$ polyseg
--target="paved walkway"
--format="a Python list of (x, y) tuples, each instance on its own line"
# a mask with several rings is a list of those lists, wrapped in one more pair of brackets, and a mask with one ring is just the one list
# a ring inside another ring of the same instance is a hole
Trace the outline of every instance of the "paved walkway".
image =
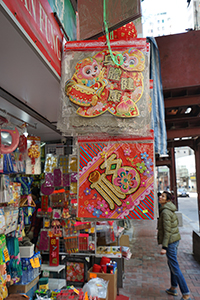
[[(157, 221), (133, 220), (133, 236), (130, 242), (130, 247), (132, 254), (132, 258), (125, 261), (125, 278), (123, 282), (123, 288), (119, 288), (119, 294), (127, 296), (132, 300), (143, 300), (141, 299), (150, 300), (180, 300), (181, 296), (182, 296), (178, 287), (178, 297), (169, 296), (165, 291), (165, 289), (170, 287), (170, 276), (166, 258), (166, 256), (159, 255), (161, 247), (157, 245), (156, 233), (157, 235), (156, 227)], [(181, 270), (185, 278), (191, 293), (191, 298), (195, 300), (200, 300), (200, 264), (194, 260), (192, 253), (192, 235), (193, 229), (190, 224), (185, 221), (183, 223), (183, 227), (179, 227), (181, 235), (181, 239), (178, 252), (178, 259)]]

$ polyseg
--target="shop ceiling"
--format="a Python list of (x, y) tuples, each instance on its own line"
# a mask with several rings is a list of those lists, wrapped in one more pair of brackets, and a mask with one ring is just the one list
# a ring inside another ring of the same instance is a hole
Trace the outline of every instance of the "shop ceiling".
[(60, 79), (58, 75), (44, 63), (43, 59), (31, 45), (23, 33), (18, 28), (0, 6), (0, 35), (1, 39), (0, 46), (0, 109), (16, 117), (16, 118), (11, 117), (10, 121), (16, 125), (22, 126), (23, 121), (33, 126), (28, 126), (28, 130), (29, 134), (40, 136), (42, 141), (59, 141), (61, 138), (61, 134), (56, 128), (56, 123), (58, 118), (60, 89)]

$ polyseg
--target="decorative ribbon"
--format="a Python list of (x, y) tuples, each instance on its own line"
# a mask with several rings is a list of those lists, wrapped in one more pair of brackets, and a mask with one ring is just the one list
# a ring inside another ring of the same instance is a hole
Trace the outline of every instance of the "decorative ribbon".
[(117, 66), (121, 66), (123, 63), (123, 57), (121, 53), (116, 55), (117, 56), (114, 56), (110, 45), (109, 34), (108, 27), (106, 19), (106, 6), (105, 1), (107, 0), (104, 0), (103, 3), (103, 16), (105, 29), (107, 42), (108, 47), (111, 57), (113, 61)]

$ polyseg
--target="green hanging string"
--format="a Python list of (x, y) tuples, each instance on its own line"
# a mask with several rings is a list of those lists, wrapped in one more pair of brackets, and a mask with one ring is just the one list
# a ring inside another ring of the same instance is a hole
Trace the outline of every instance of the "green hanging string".
[(121, 53), (120, 53), (115, 56), (114, 56), (110, 45), (109, 34), (108, 27), (106, 19), (106, 0), (103, 0), (103, 15), (105, 31), (106, 35), (107, 43), (110, 54), (113, 61), (117, 66), (121, 66), (122, 65), (124, 61), (123, 62), (123, 57)]

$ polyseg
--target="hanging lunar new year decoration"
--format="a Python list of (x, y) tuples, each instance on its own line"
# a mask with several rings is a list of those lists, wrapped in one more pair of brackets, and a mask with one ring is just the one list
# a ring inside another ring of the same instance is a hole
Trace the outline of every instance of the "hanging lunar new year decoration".
[(153, 219), (154, 215), (153, 201), (153, 197), (148, 195), (154, 192), (154, 179), (153, 164), (154, 160), (153, 139), (153, 135), (141, 138), (131, 137), (124, 138), (114, 137), (108, 139), (102, 138), (98, 139), (86, 138), (79, 138), (79, 179), (78, 202), (78, 217), (93, 218), (109, 218), (114, 219), (132, 217), (132, 211), (134, 214), (134, 218), (143, 219)]
[(27, 138), (23, 135), (25, 134), (21, 134), (19, 138), (19, 143), (18, 148), (19, 146), (19, 150), (21, 153), (25, 153), (25, 152), (27, 149)]
[[(123, 39), (128, 40), (132, 39), (137, 38), (137, 30), (133, 22), (129, 22), (129, 23), (109, 33), (109, 39), (112, 40), (119, 39), (119, 40)], [(103, 36), (98, 38), (98, 40), (106, 41), (106, 37), (105, 35)]]
[(32, 136), (27, 138), (27, 147), (28, 153), (26, 163), (26, 174), (39, 174), (41, 173), (40, 154), (40, 138), (38, 137), (32, 137)]
[(116, 40), (110, 41), (113, 56), (116, 57), (120, 54), (123, 60), (121, 65), (116, 65), (113, 61), (110, 52), (103, 41), (85, 41), (67, 42), (65, 46), (65, 50), (63, 58), (63, 73), (61, 85), (63, 93), (63, 103), (62, 115), (58, 123), (58, 128), (65, 132), (66, 128), (77, 133), (83, 133), (87, 129), (87, 133), (94, 132), (104, 132), (109, 133), (111, 128), (116, 133), (133, 133), (139, 135), (147, 135), (150, 127), (150, 121), (149, 112), (145, 109), (148, 105), (149, 99), (144, 91), (149, 89), (149, 72), (148, 68), (149, 62), (149, 45), (145, 39), (134, 39), (132, 40)]
[(107, 111), (118, 117), (124, 117), (124, 118), (137, 116), (140, 114), (136, 104), (141, 97), (144, 89), (143, 76), (141, 72), (144, 70), (145, 60), (143, 53), (139, 50), (134, 48), (131, 48), (122, 52), (124, 63), (120, 66), (115, 65), (112, 61), (109, 51), (105, 50), (96, 54), (95, 56), (83, 59), (77, 63), (75, 67), (76, 71), (70, 80), (66, 82), (66, 93), (71, 101), (81, 107), (77, 111), (78, 114), (84, 117), (95, 117)]

